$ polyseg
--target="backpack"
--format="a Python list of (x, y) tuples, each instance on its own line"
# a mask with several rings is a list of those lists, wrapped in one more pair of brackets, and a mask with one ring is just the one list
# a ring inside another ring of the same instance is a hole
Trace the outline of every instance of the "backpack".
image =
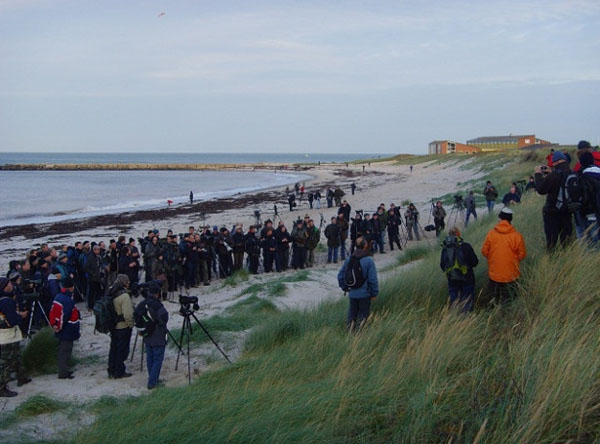
[(344, 283), (346, 288), (351, 289), (356, 289), (361, 288), (364, 284), (366, 280), (363, 273), (362, 267), (360, 263), (360, 259), (356, 256), (352, 255), (347, 265), (344, 277)]
[(448, 236), (443, 243), (442, 258), (441, 262), (445, 273), (449, 280), (456, 281), (466, 281), (466, 277), (468, 270), (468, 266), (465, 264), (464, 257), (461, 246), (462, 244), (462, 240), (454, 236)]
[(583, 173), (580, 178), (583, 190), (583, 199), (581, 213), (584, 215), (595, 213), (600, 213), (600, 180), (593, 177), (589, 174)]
[(95, 330), (101, 333), (108, 334), (114, 329), (120, 320), (120, 316), (117, 315), (112, 298), (107, 296), (104, 296), (95, 303), (93, 309), (95, 320)]
[(149, 305), (147, 300), (144, 300), (135, 307), (134, 314), (134, 322), (139, 334), (144, 338), (150, 336), (154, 331), (156, 327), (157, 323), (156, 315), (153, 309)]
[(563, 180), (561, 184), (555, 205), (559, 212), (563, 212), (574, 213), (582, 209), (584, 198), (584, 190), (581, 179), (578, 175), (574, 173), (567, 174), (569, 175), (563, 174)]

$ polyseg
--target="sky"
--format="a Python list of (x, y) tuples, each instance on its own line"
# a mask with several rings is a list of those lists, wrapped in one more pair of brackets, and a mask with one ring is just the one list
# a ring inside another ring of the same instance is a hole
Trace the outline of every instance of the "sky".
[(600, 133), (600, 0), (408, 1), (307, 1), (0, 0), (0, 152), (221, 152), (424, 153), (430, 140), (447, 139), (461, 142), (484, 135), (532, 134), (554, 142), (572, 144), (583, 138), (597, 144)]

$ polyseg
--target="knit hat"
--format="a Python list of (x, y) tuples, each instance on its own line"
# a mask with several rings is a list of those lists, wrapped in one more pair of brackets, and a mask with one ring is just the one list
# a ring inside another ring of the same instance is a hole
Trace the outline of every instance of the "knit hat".
[(594, 160), (593, 155), (591, 152), (586, 152), (581, 155), (579, 159), (582, 167), (584, 169), (593, 165), (594, 164)]
[(591, 147), (591, 143), (585, 140), (580, 140), (577, 147), (578, 150), (590, 149)]
[(67, 276), (63, 281), (63, 288), (71, 288), (75, 286), (74, 280), (69, 276)]
[(20, 276), (21, 278), (21, 273), (20, 273), (17, 271), (13, 270), (7, 276), (10, 281), (16, 281)]
[(218, 225), (217, 227), (216, 225), (212, 227), (213, 231), (218, 231)]
[(567, 161), (567, 159), (565, 155), (561, 152), (559, 151), (555, 151), (552, 157), (552, 162), (555, 163), (561, 160)]
[(499, 218), (502, 220), (507, 220), (505, 221), (511, 222), (513, 217), (513, 212), (510, 208), (506, 207), (504, 207), (499, 214)]
[(3, 277), (1, 278), (0, 279), (0, 291), (3, 291), (10, 281), (8, 278)]
[(64, 259), (68, 259), (68, 257), (66, 253), (61, 253), (58, 257), (58, 261), (60, 261)]

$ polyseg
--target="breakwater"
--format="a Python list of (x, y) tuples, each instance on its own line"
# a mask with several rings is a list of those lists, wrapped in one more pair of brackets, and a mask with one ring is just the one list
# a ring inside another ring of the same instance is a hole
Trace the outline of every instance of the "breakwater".
[(0, 171), (91, 171), (100, 171), (102, 170), (111, 171), (159, 170), (163, 171), (184, 170), (190, 171), (201, 170), (207, 171), (216, 170), (252, 170), (263, 169), (297, 171), (304, 171), (311, 168), (308, 166), (304, 166), (281, 164), (268, 164), (264, 163), (256, 164), (212, 164), (190, 163), (157, 164), (145, 163), (116, 163), (112, 164), (98, 163), (93, 164), (84, 163), (82, 164), (10, 164), (0, 165)]

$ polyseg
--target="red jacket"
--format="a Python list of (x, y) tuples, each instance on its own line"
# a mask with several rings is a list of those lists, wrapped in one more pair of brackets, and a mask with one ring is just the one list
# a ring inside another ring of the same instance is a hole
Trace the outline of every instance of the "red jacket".
[(548, 167), (553, 167), (552, 154), (550, 154), (546, 156), (547, 164)]
[[(600, 167), (600, 152), (596, 151), (592, 151), (592, 155), (594, 159), (594, 163), (595, 165)], [(581, 168), (581, 164), (578, 161), (573, 170), (575, 172), (579, 172)]]

